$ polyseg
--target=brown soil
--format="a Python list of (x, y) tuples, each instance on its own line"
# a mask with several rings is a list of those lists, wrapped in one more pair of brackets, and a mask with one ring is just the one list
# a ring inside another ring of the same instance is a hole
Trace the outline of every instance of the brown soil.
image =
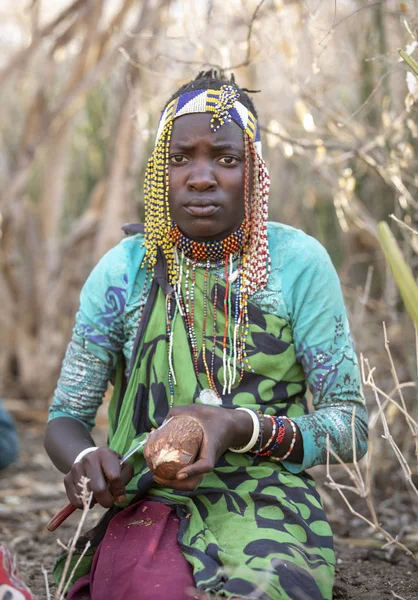
[[(0, 542), (5, 544), (15, 553), (21, 575), (27, 584), (41, 600), (47, 598), (42, 570), (42, 564), (50, 575), (55, 557), (59, 551), (58, 538), (65, 544), (74, 533), (77, 522), (77, 514), (72, 515), (55, 533), (49, 533), (46, 529), (46, 522), (67, 502), (61, 475), (53, 468), (42, 447), (43, 425), (35, 422), (20, 422), (19, 427), (22, 449), (18, 463), (0, 474)], [(359, 519), (351, 515), (341, 502), (337, 493), (324, 485), (324, 469), (317, 469), (314, 474), (322, 493), (328, 516), (335, 535), (337, 563), (337, 574), (334, 592), (334, 600), (375, 600), (399, 598), (406, 600), (418, 600), (418, 568), (412, 559), (393, 547), (382, 549), (384, 541)], [(400, 485), (394, 485), (392, 490), (388, 483), (384, 492), (385, 501), (375, 502), (383, 526), (394, 535), (399, 533), (411, 540), (411, 548), (418, 552), (418, 520), (408, 493), (399, 492)], [(101, 508), (96, 507), (90, 512), (88, 526), (96, 520)], [(364, 505), (353, 497), (357, 511), (367, 514)], [(101, 441), (105, 441), (105, 430), (100, 428), (98, 435)], [(342, 472), (336, 469), (334, 477), (342, 477)]]

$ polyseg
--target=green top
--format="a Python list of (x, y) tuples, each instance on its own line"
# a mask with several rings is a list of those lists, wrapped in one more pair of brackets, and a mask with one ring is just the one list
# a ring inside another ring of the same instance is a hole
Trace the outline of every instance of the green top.
[[(352, 461), (352, 415), (355, 408), (355, 433), (357, 458), (363, 456), (367, 447), (367, 417), (361, 387), (358, 363), (354, 350), (338, 278), (326, 251), (317, 241), (299, 230), (277, 223), (269, 223), (268, 235), (272, 266), (267, 287), (250, 298), (251, 302), (266, 314), (279, 317), (286, 326), (286, 334), (294, 350), (297, 363), (294, 368), (300, 370), (297, 393), (290, 391), (287, 414), (295, 419), (303, 438), (304, 458), (301, 465), (285, 461), (285, 467), (291, 472), (298, 473), (315, 465), (326, 463), (326, 436), (330, 437), (331, 448), (346, 462)], [(145, 272), (144, 263), (145, 248), (143, 236), (139, 234), (125, 239), (104, 256), (92, 272), (83, 288), (72, 339), (68, 347), (50, 414), (50, 419), (65, 415), (78, 419), (90, 429), (94, 426), (95, 416), (109, 381), (114, 378), (117, 364), (122, 355), (129, 366), (141, 309), (148, 295), (144, 291)], [(295, 397), (303, 399), (306, 381), (312, 393), (315, 412), (308, 414), (307, 409), (293, 414), (296, 409)], [(271, 394), (281, 393), (281, 381), (276, 381), (276, 387), (272, 386)]]

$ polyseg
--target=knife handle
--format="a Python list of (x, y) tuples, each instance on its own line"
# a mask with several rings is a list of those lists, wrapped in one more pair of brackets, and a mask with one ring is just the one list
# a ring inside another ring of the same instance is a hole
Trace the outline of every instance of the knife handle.
[(71, 514), (77, 510), (71, 503), (69, 503), (53, 516), (46, 526), (49, 531), (55, 531)]

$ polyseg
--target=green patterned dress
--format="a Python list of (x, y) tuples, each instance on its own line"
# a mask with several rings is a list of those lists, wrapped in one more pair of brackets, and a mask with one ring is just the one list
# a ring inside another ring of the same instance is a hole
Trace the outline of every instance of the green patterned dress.
[[(243, 406), (261, 410), (267, 414), (288, 415), (298, 424), (304, 443), (304, 464), (278, 463), (267, 459), (227, 452), (194, 492), (181, 492), (155, 485), (140, 452), (131, 459), (135, 474), (128, 487), (126, 505), (142, 496), (174, 506), (180, 519), (179, 542), (183, 553), (192, 566), (197, 589), (207, 593), (227, 597), (278, 599), (331, 599), (334, 574), (333, 536), (312, 479), (304, 469), (325, 461), (327, 434), (332, 446), (345, 461), (351, 459), (351, 415), (356, 406), (357, 456), (364, 454), (367, 437), (367, 424), (358, 376), (358, 367), (349, 334), (337, 277), (325, 252), (319, 244), (296, 230), (272, 224), (268, 232), (273, 266), (267, 289), (249, 302), (249, 331), (247, 351), (253, 372), (247, 372), (222, 397), (222, 410)], [(131, 322), (132, 316), (141, 313), (148, 294), (144, 292), (144, 270), (138, 256), (143, 249), (142, 236), (135, 236), (120, 244), (124, 247), (123, 275), (113, 250), (96, 268), (85, 286), (72, 342), (69, 347), (50, 416), (72, 416), (91, 426), (98, 404), (86, 401), (84, 389), (96, 390), (97, 398), (113, 372), (115, 387), (109, 411), (109, 446), (123, 455), (153, 428), (161, 425), (169, 410), (168, 346), (166, 332), (166, 294), (172, 290), (154, 281), (151, 293), (156, 297), (142, 315), (140, 337)], [(200, 390), (209, 387), (201, 352), (198, 358), (199, 378), (195, 373), (190, 346), (183, 320), (175, 311), (173, 317), (173, 368), (176, 378), (174, 405), (199, 403)], [(211, 362), (213, 318), (216, 309), (218, 332), (224, 328), (224, 287), (221, 282), (215, 287), (215, 273), (211, 272), (205, 289), (203, 269), (197, 269), (194, 290), (195, 315), (203, 315), (204, 288), (207, 296), (206, 361)], [(221, 334), (214, 350), (214, 371), (219, 390), (224, 385)], [(313, 345), (306, 331), (328, 327), (326, 344), (317, 336), (318, 346)], [(305, 397), (307, 380), (313, 393), (315, 412), (309, 414)], [(195, 318), (197, 348), (202, 348), (202, 322)], [(319, 297), (311, 279), (320, 268), (323, 273), (316, 286), (323, 289)], [(307, 319), (304, 336), (295, 325), (295, 318)], [(304, 256), (295, 250), (295, 239), (307, 252)], [(327, 302), (333, 317), (324, 313)], [(286, 293), (284, 286), (290, 284), (292, 292)], [(311, 307), (319, 305), (319, 317)], [(122, 277), (125, 287), (117, 287)], [(294, 264), (288, 260), (293, 251)], [(312, 320), (321, 317), (321, 324)]]

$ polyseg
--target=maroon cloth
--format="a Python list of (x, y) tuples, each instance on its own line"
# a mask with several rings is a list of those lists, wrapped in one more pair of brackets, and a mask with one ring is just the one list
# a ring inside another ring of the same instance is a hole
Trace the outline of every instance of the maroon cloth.
[(95, 554), (90, 574), (81, 578), (71, 589), (66, 600), (167, 600), (182, 600), (201, 599), (202, 595), (195, 590), (191, 566), (181, 552), (177, 539), (179, 524), (179, 520), (172, 509), (164, 504), (147, 500), (142, 500), (117, 514), (111, 521), (104, 537)]

